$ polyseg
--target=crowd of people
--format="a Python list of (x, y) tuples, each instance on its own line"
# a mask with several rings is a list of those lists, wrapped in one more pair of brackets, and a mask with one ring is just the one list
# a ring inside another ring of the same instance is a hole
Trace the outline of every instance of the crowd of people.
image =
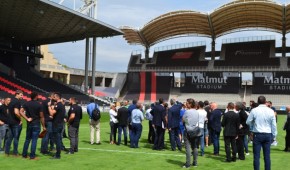
[[(277, 123), (277, 113), (271, 102), (266, 100), (265, 96), (260, 96), (256, 102), (251, 101), (250, 107), (246, 107), (245, 103), (239, 102), (234, 103), (229, 102), (225, 111), (219, 110), (217, 102), (199, 101), (189, 98), (184, 103), (180, 102), (175, 99), (170, 99), (169, 104), (161, 98), (158, 102), (145, 106), (138, 100), (133, 100), (131, 105), (127, 100), (120, 103), (112, 104), (109, 111), (110, 119), (110, 144), (121, 145), (123, 135), (123, 144), (133, 148), (139, 148), (139, 141), (141, 137), (143, 127), (142, 123), (144, 119), (148, 120), (149, 128), (147, 141), (152, 145), (152, 149), (159, 151), (166, 149), (165, 140), (165, 132), (168, 131), (170, 143), (170, 148), (173, 152), (177, 150), (182, 151), (183, 145), (186, 153), (186, 162), (183, 167), (197, 166), (197, 157), (205, 155), (205, 148), (212, 144), (213, 146), (213, 156), (220, 156), (220, 134), (223, 129), (224, 143), (226, 155), (225, 162), (236, 162), (237, 159), (241, 160), (245, 160), (245, 155), (249, 155), (248, 145), (249, 141), (253, 143), (254, 165), (254, 169), (259, 169), (260, 163), (260, 151), (263, 147), (265, 165), (265, 169), (270, 169), (271, 165), (270, 154), (270, 145), (277, 145), (276, 138), (277, 134), (276, 121)], [(20, 102), (23, 96), (23, 91), (17, 90), (14, 98), (5, 97), (0, 108), (0, 149), (7, 156), (19, 156), (18, 151), (19, 139), (22, 129), (22, 119), (27, 120), (26, 136), (22, 153), (22, 158), (38, 159), (35, 154), (39, 135), (42, 129), (43, 136), (40, 150), (42, 154), (49, 155), (51, 150), (56, 149), (55, 153), (51, 159), (61, 159), (61, 150), (65, 150), (62, 139), (66, 124), (68, 125), (68, 134), (70, 141), (70, 148), (66, 150), (66, 154), (73, 154), (78, 151), (78, 138), (80, 122), (82, 118), (82, 109), (77, 103), (76, 98), (72, 97), (69, 100), (70, 107), (66, 115), (65, 104), (60, 94), (56, 92), (50, 93), (48, 99), (44, 101), (39, 101), (37, 93), (33, 92), (30, 94), (31, 100), (25, 103)], [(87, 107), (87, 112), (89, 116), (90, 132), (90, 144), (101, 144), (100, 125), (100, 117), (95, 118), (95, 114), (99, 111), (99, 107), (92, 97)], [(286, 145), (284, 151), (286, 152), (290, 151), (290, 107), (287, 107), (287, 120), (284, 126), (284, 130), (286, 130)], [(31, 148), (30, 155), (28, 155), (28, 148), (31, 142)], [(10, 151), (13, 140), (13, 152)], [(193, 163), (191, 163), (191, 156), (193, 156)]]
[[(3, 103), (0, 107), (0, 146), (1, 152), (4, 152), (6, 156), (12, 156), (16, 157), (20, 156), (18, 151), (19, 139), (22, 129), (22, 119), (27, 120), (26, 135), (22, 153), (22, 158), (30, 158), (30, 160), (37, 160), (36, 153), (37, 142), (39, 137), (42, 137), (41, 146), (40, 150), (43, 155), (51, 155), (50, 151), (56, 149), (56, 153), (52, 155), (51, 159), (61, 159), (61, 150), (65, 150), (64, 146), (62, 142), (63, 132), (65, 128), (65, 123), (67, 123), (70, 142), (70, 147), (67, 151), (67, 154), (73, 154), (74, 152), (78, 152), (78, 134), (80, 122), (82, 118), (82, 108), (76, 104), (76, 98), (72, 97), (69, 100), (70, 109), (66, 115), (65, 102), (62, 98), (61, 94), (56, 92), (50, 93), (48, 99), (44, 101), (39, 101), (38, 93), (34, 92), (30, 93), (31, 100), (24, 103), (22, 102), (23, 92), (19, 90), (16, 90), (14, 98), (6, 97)], [(13, 149), (12, 154), (10, 151), (13, 140)], [(28, 154), (28, 148), (31, 144), (29, 156)], [(50, 144), (50, 150), (48, 148)], [(42, 133), (41, 130), (41, 125), (42, 127)]]
[[(254, 169), (259, 169), (260, 151), (263, 147), (265, 158), (265, 169), (270, 169), (271, 164), (270, 157), (270, 145), (277, 145), (276, 137), (277, 135), (276, 123), (277, 119), (277, 113), (271, 102), (266, 100), (265, 96), (260, 96), (257, 103), (251, 100), (250, 107), (246, 107), (245, 102), (228, 103), (227, 107), (225, 111), (219, 110), (217, 102), (199, 101), (188, 98), (186, 102), (182, 103), (172, 99), (167, 103), (162, 98), (157, 102), (145, 107), (137, 100), (133, 100), (131, 106), (128, 101), (121, 102), (120, 106), (112, 105), (109, 112), (110, 116), (110, 125), (111, 129), (110, 138), (110, 144), (120, 145), (122, 133), (124, 134), (124, 144), (127, 145), (127, 127), (130, 140), (130, 148), (139, 148), (138, 142), (141, 136), (142, 130), (142, 121), (146, 118), (149, 124), (148, 143), (153, 144), (151, 149), (161, 151), (165, 149), (165, 132), (168, 130), (171, 149), (173, 151), (177, 150), (182, 151), (182, 143), (184, 143), (186, 154), (186, 162), (183, 167), (188, 168), (191, 166), (197, 166), (197, 161), (198, 155), (204, 156), (205, 152), (205, 148), (212, 144), (213, 146), (213, 156), (220, 156), (220, 134), (223, 129), (224, 143), (226, 154), (225, 162), (236, 162), (237, 159), (241, 160), (245, 160), (245, 156), (249, 155), (248, 144), (249, 142), (253, 143), (254, 163)], [(197, 126), (199, 130), (199, 135), (192, 137), (188, 133), (194, 130)], [(289, 141), (284, 150), (288, 152)], [(289, 132), (288, 130), (286, 140), (289, 140)], [(285, 124), (284, 130), (287, 130), (288, 126)], [(193, 163), (191, 164), (191, 156), (193, 156)], [(287, 112), (290, 112), (290, 108), (287, 107)], [(115, 139), (118, 131), (118, 140)]]

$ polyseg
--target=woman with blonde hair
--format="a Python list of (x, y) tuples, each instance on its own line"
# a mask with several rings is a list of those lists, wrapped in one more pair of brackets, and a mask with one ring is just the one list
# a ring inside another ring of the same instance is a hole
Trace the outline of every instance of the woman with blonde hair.
[(110, 126), (111, 130), (110, 137), (110, 144), (115, 144), (116, 142), (116, 133), (118, 125), (118, 121), (116, 117), (117, 117), (117, 112), (116, 107), (113, 103), (110, 107), (109, 116), (110, 114)]

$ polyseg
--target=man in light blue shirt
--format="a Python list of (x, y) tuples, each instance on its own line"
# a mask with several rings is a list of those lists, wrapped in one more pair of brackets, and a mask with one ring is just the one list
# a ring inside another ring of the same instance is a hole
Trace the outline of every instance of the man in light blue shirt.
[(94, 136), (96, 131), (96, 144), (101, 144), (100, 139), (100, 120), (95, 121), (95, 120), (92, 119), (92, 113), (96, 106), (99, 110), (99, 107), (97, 103), (96, 104), (94, 98), (90, 98), (90, 103), (91, 104), (87, 105), (87, 112), (89, 116), (90, 132), (90, 142), (93, 146), (94, 142)]
[(270, 148), (272, 141), (277, 135), (276, 119), (275, 116), (274, 111), (270, 108), (266, 106), (266, 99), (263, 95), (258, 97), (258, 102), (259, 106), (251, 110), (249, 117), (247, 119), (246, 124), (248, 124), (252, 133), (251, 132), (251, 136), (253, 139), (254, 163), (254, 170), (259, 170), (260, 168), (260, 151), (262, 147), (263, 149), (264, 154), (265, 170), (270, 170), (271, 168), (270, 152)]
[(144, 118), (143, 114), (141, 110), (142, 110), (142, 105), (139, 101), (136, 106), (137, 108), (132, 111), (132, 116), (131, 114), (132, 122), (132, 129), (130, 143), (130, 147), (132, 148), (136, 148), (140, 147), (138, 146), (139, 140), (141, 136), (142, 130), (142, 123), (141, 123), (144, 119)]

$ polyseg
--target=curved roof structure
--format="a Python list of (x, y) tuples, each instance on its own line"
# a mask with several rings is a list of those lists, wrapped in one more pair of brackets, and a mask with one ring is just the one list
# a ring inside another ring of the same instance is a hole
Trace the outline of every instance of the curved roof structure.
[(100, 21), (91, 18), (80, 13), (67, 8), (51, 1), (45, 0), (0, 0), (0, 40), (15, 41), (38, 45), (56, 43), (75, 41), (90, 37), (109, 37), (118, 35), (122, 35), (122, 32), (118, 29)]
[(214, 39), (217, 37), (234, 32), (246, 30), (263, 30), (281, 33), (286, 33), (290, 32), (290, 5), (285, 6), (269, 0), (236, 0), (220, 7), (208, 14), (194, 11), (177, 11), (168, 13), (160, 16), (150, 21), (141, 29), (132, 29), (128, 30), (128, 27), (120, 28), (124, 33), (125, 38), (129, 44), (140, 44), (146, 47), (149, 47), (159, 42), (169, 39), (182, 36), (201, 36), (210, 37)]

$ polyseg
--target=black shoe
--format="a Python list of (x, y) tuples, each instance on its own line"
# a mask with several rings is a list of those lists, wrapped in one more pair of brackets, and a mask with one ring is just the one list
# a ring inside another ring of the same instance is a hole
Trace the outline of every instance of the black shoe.
[(225, 159), (224, 162), (230, 163), (232, 160)]
[(60, 157), (52, 156), (54, 157), (50, 158), (51, 159), (60, 159)]
[(197, 163), (193, 163), (192, 165), (193, 167), (197, 167)]
[(232, 158), (232, 162), (236, 162), (236, 158)]
[(52, 152), (45, 151), (47, 152), (40, 152), (44, 155), (48, 155)]
[(78, 152), (78, 150), (74, 150), (74, 152)]

